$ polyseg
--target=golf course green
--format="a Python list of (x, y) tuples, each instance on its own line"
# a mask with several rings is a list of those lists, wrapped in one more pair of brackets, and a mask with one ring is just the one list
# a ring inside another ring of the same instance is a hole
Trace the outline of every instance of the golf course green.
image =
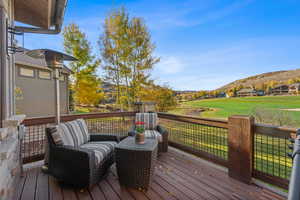
[(176, 114), (188, 114), (188, 112), (194, 109), (207, 109), (207, 111), (201, 112), (200, 111), (199, 116), (209, 118), (220, 118), (225, 119), (232, 115), (240, 115), (238, 114), (247, 115), (251, 115), (255, 109), (259, 108), (276, 110), (286, 112), (293, 120), (300, 121), (300, 96), (263, 96), (261, 97), (253, 97), (231, 98), (220, 98), (199, 100), (186, 102), (182, 103), (175, 109), (169, 112)]

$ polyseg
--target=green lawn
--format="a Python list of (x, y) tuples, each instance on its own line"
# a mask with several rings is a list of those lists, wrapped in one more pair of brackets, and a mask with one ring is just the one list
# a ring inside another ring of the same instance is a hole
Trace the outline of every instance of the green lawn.
[[(279, 109), (277, 110), (283, 109), (300, 108), (300, 96), (266, 96), (262, 97), (255, 97), (233, 98), (223, 98), (213, 99), (201, 100), (186, 102), (181, 105), (176, 109), (169, 112), (180, 114), (184, 114), (185, 110), (184, 108), (207, 108), (214, 109), (211, 111), (206, 111), (201, 113), (201, 117), (218, 118), (226, 118), (231, 115), (240, 114), (251, 114), (255, 108), (259, 107), (269, 109)], [(300, 120), (300, 112), (288, 111), (289, 115), (294, 119)]]

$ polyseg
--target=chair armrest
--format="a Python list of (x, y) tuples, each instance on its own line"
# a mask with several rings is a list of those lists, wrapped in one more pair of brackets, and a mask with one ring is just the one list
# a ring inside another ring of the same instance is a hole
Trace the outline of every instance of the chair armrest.
[(166, 129), (162, 126), (161, 125), (157, 125), (156, 130), (161, 134), (167, 134), (168, 133)]
[[(88, 185), (92, 177), (92, 173), (95, 169), (95, 153), (91, 150), (82, 148), (63, 145), (64, 146), (57, 146), (53, 148), (50, 152), (50, 160), (49, 165), (50, 169), (50, 173), (59, 180), (63, 180), (70, 183), (75, 182), (75, 181), (81, 183), (83, 187), (83, 185)], [(73, 175), (76, 174), (76, 176)]]
[(133, 125), (128, 132), (128, 136), (135, 136), (136, 132), (135, 131), (135, 125)]
[(61, 145), (63, 146), (57, 146), (53, 149), (54, 151), (52, 155), (56, 159), (60, 161), (73, 162), (71, 163), (77, 162), (77, 164), (81, 163), (82, 164), (89, 165), (89, 164), (94, 162), (95, 156), (93, 151), (89, 149), (77, 147), (70, 146), (66, 145)]
[(115, 135), (101, 134), (90, 134), (90, 141), (113, 141), (120, 142), (120, 140), (119, 136)]

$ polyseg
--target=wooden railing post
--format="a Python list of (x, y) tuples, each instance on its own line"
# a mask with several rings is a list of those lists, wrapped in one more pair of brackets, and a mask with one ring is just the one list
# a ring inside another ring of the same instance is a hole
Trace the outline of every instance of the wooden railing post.
[(229, 129), (228, 134), (228, 164), (229, 176), (243, 182), (247, 183), (251, 183), (253, 163), (253, 159), (254, 145), (253, 146), (254, 138), (254, 118), (249, 116), (241, 116), (237, 115), (229, 117), (228, 126)]

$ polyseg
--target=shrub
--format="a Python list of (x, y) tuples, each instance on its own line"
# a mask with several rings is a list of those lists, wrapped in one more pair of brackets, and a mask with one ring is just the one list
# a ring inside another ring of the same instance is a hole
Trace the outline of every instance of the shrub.
[(255, 118), (256, 122), (260, 123), (276, 125), (277, 126), (296, 126), (297, 122), (294, 120), (289, 111), (286, 111), (278, 109), (273, 109), (258, 107), (257, 107), (253, 109), (251, 113)]

